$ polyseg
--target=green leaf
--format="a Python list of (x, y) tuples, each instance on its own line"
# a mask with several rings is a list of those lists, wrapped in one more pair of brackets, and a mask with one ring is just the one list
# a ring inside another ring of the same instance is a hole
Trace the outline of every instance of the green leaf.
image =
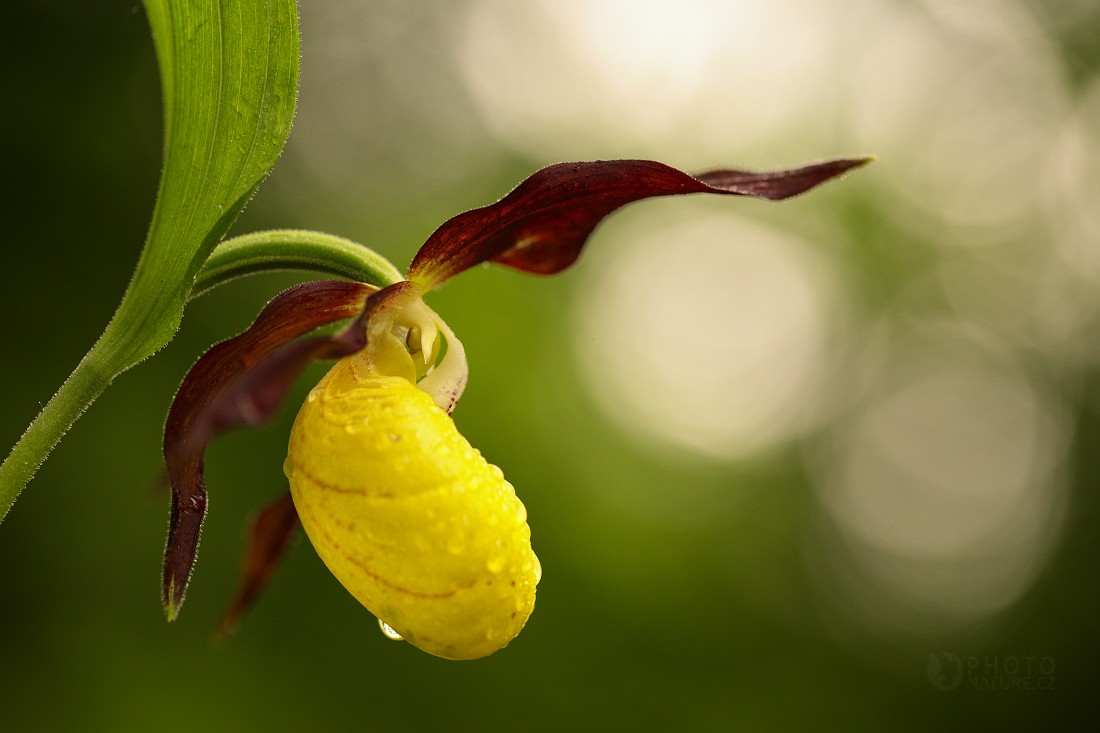
[(296, 0), (144, 0), (160, 66), (164, 104), (164, 161), (157, 201), (144, 249), (125, 296), (105, 332), (30, 426), (0, 468), (0, 521), (62, 435), (117, 375), (161, 349), (174, 336), (199, 269), (277, 160), (289, 133), (296, 102), (299, 54)]
[(123, 361), (129, 366), (162, 348), (175, 334), (197, 272), (278, 159), (290, 130), (296, 100), (299, 56), (296, 2), (290, 0), (144, 0), (161, 70), (164, 104), (165, 156), (160, 188), (147, 242), (126, 298), (114, 320), (126, 319), (128, 327), (141, 335), (129, 339)]

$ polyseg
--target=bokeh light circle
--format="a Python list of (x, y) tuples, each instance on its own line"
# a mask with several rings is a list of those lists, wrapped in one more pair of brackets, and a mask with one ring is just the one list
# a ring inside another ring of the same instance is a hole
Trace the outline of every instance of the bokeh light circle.
[(824, 560), (830, 580), (823, 589), (830, 599), (858, 615), (859, 623), (890, 632), (928, 634), (982, 620), (1018, 599), (1034, 578), (1058, 534), (1066, 496), (1064, 459), (1072, 428), (1061, 402), (1009, 352), (986, 338), (952, 327), (936, 324), (893, 344), (861, 407), (833, 430), (815, 476), (832, 530), (823, 546), (810, 543), (815, 565)]
[(726, 2), (722, 0), (536, 0), (517, 4), (506, 0), (479, 0), (470, 5), (459, 50), (459, 61), (467, 84), (486, 121), (507, 144), (537, 158), (698, 156), (700, 165), (775, 136), (828, 103), (826, 91), (837, 74), (845, 13), (803, 0), (762, 3)]
[(602, 243), (602, 253), (590, 264), (575, 312), (575, 347), (592, 392), (603, 410), (629, 434), (664, 445), (727, 460), (744, 457), (792, 439), (817, 419), (823, 406), (822, 383), (829, 366), (829, 343), (836, 330), (836, 288), (828, 264), (806, 244), (783, 232), (746, 222), (731, 214), (712, 213), (672, 221), (655, 214), (634, 219), (629, 231)]

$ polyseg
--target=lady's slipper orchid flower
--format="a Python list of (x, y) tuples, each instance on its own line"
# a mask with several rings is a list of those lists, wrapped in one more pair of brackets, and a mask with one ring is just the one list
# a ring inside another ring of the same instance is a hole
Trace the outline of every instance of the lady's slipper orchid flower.
[[(462, 437), (449, 416), (466, 384), (467, 368), (463, 345), (421, 296), (467, 268), (487, 260), (541, 275), (559, 272), (575, 262), (591, 232), (606, 215), (628, 203), (649, 197), (693, 193), (728, 194), (778, 200), (796, 195), (867, 161), (849, 158), (771, 173), (720, 170), (692, 176), (652, 161), (613, 161), (557, 164), (538, 171), (497, 203), (456, 216), (437, 229), (413, 259), (406, 278), (383, 288), (343, 280), (305, 283), (276, 296), (247, 331), (208, 350), (186, 376), (169, 412), (163, 445), (173, 494), (163, 581), (163, 600), (170, 619), (177, 615), (193, 565), (207, 496), (201, 468), (205, 446), (215, 434), (232, 426), (265, 422), (275, 413), (294, 380), (313, 359), (339, 359), (303, 404), (291, 434), (285, 468), (291, 492), (261, 512), (254, 523), (240, 591), (222, 626), (229, 631), (276, 567), (299, 520), (324, 563), (351, 593), (376, 616), (389, 635), (402, 637), (429, 653), (452, 659), (479, 658), (502, 648), (520, 632), (532, 611), (541, 568), (532, 548), (526, 512), (510, 483)], [(321, 325), (347, 319), (352, 323), (334, 335), (301, 338)]]

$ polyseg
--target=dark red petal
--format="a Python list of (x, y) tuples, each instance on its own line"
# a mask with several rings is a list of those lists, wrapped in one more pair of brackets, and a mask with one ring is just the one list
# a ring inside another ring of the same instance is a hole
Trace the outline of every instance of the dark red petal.
[(247, 549), (241, 572), (240, 586), (237, 594), (223, 618), (219, 627), (218, 636), (224, 638), (235, 631), (243, 614), (255, 601), (282, 560), (299, 524), (298, 517), (291, 496), (288, 492), (278, 500), (262, 509), (252, 521)]
[(870, 160), (869, 158), (833, 160), (796, 169), (762, 173), (732, 170), (715, 170), (695, 177), (654, 161), (627, 160), (554, 164), (535, 173), (497, 203), (455, 216), (436, 230), (420, 249), (409, 268), (409, 278), (430, 289), (471, 266), (490, 260), (532, 273), (551, 274), (564, 270), (577, 259), (590, 233), (605, 216), (628, 203), (651, 197), (695, 193), (714, 193), (778, 200), (795, 196)]
[(293, 383), (313, 360), (338, 359), (361, 350), (367, 344), (367, 323), (371, 315), (381, 309), (406, 303), (421, 292), (417, 285), (403, 281), (370, 294), (357, 308), (353, 302), (330, 322), (358, 314), (356, 320), (338, 333), (276, 345), (240, 367), (227, 379), (219, 384), (217, 395), (210, 395), (193, 415), (182, 443), (186, 451), (201, 451), (215, 435), (227, 429), (242, 425), (258, 425), (269, 421), (276, 413)]
[(360, 283), (340, 281), (320, 281), (302, 284), (280, 294), (266, 306), (249, 329), (236, 337), (217, 344), (202, 356), (185, 377), (170, 409), (166, 423), (163, 448), (172, 491), (170, 524), (164, 562), (162, 596), (169, 619), (175, 618), (182, 602), (195, 557), (207, 496), (202, 474), (202, 458), (206, 443), (219, 426), (211, 424), (207, 408), (217, 402), (233, 379), (289, 342), (322, 325), (358, 315), (373, 288)]

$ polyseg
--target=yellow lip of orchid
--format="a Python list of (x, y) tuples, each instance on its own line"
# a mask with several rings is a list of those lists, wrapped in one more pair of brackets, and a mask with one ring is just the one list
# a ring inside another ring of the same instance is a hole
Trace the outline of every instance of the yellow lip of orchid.
[(394, 633), (427, 652), (450, 659), (482, 658), (504, 646), (520, 632), (532, 610), (541, 568), (531, 546), (526, 510), (499, 468), (488, 463), (458, 431), (448, 412), (465, 386), (466, 364), (461, 342), (418, 297), (368, 326), (368, 347), (339, 361), (309, 394), (295, 421), (284, 466), (297, 514), (318, 555), (346, 589)]
[[(285, 466), (291, 493), (262, 510), (253, 524), (241, 589), (222, 625), (227, 632), (266, 583), (299, 521), (325, 564), (352, 595), (377, 616), (384, 632), (441, 657), (464, 660), (486, 656), (508, 644), (522, 629), (532, 611), (542, 568), (532, 549), (526, 511), (500, 469), (488, 463), (459, 433), (449, 415), (465, 386), (468, 369), (462, 344), (420, 296), (467, 268), (487, 260), (537, 274), (554, 274), (572, 265), (597, 223), (617, 208), (643, 198), (691, 193), (715, 193), (778, 200), (794, 196), (868, 161), (862, 158), (835, 160), (791, 170), (762, 173), (722, 169), (693, 176), (652, 161), (604, 161), (556, 164), (534, 174), (497, 203), (459, 215), (441, 225), (416, 253), (405, 280), (379, 287), (358, 282), (316, 281), (287, 290), (266, 306), (249, 330), (210, 349), (187, 374), (170, 410), (165, 430), (165, 455), (173, 493), (162, 592), (169, 619), (177, 615), (193, 566), (207, 500), (201, 461), (208, 440), (230, 426), (265, 422), (274, 415), (296, 377), (314, 358), (339, 360), (308, 396), (292, 429)], [(335, 335), (300, 338), (319, 326), (349, 318), (353, 323)]]
[(375, 374), (364, 355), (343, 358), (311, 392), (293, 426), (285, 468), (298, 516), (318, 555), (347, 590), (391, 629), (421, 650), (449, 659), (473, 659), (493, 653), (518, 635), (532, 611), (541, 569), (532, 548), (526, 510), (499, 468), (488, 463), (459, 433), (450, 417), (427, 394), (403, 377)]

